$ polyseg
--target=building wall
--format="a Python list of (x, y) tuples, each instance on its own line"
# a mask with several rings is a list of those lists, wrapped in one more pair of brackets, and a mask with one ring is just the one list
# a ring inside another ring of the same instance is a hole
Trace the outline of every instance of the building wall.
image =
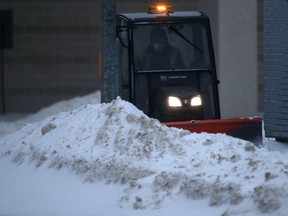
[(97, 56), (100, 49), (99, 39), (100, 27), (100, 17), (99, 12), (100, 3), (96, 0), (59, 0), (55, 1), (45, 0), (1, 0), (1, 9), (12, 9), (14, 22), (13, 48), (4, 50), (5, 98), (5, 107), (7, 112), (33, 112), (39, 109), (57, 101), (92, 92), (99, 88), (99, 80), (97, 74)]
[[(14, 14), (14, 45), (12, 49), (5, 50), (5, 106), (7, 112), (34, 112), (55, 102), (95, 91), (100, 88), (100, 80), (98, 74), (98, 55), (101, 49), (100, 33), (101, 29), (101, 0), (96, 0), (0, 0), (0, 9), (12, 9)], [(257, 64), (257, 0), (248, 0), (242, 1), (232, 0), (170, 0), (169, 4), (173, 5), (175, 10), (201, 10), (210, 16), (219, 77), (221, 81), (220, 88), (220, 99), (223, 117), (228, 117), (254, 115), (259, 111), (258, 95)], [(147, 9), (147, 7), (155, 2), (151, 0), (137, 0), (133, 1), (125, 0), (120, 0), (116, 2), (117, 12), (140, 12)]]
[(221, 114), (223, 118), (232, 117), (253, 116), (258, 115), (261, 108), (258, 98), (261, 91), (259, 88), (259, 72), (258, 62), (263, 61), (257, 56), (262, 49), (258, 49), (258, 23), (261, 19), (256, 19), (259, 15), (258, 11), (262, 9), (258, 7), (257, 0), (245, 0), (241, 1), (235, 0), (216, 0), (212, 2), (209, 0), (202, 0), (199, 5), (199, 9), (208, 14), (211, 20), (212, 29), (217, 67), (218, 71), (220, 102)]
[(219, 70), (220, 86), (221, 108), (223, 117), (237, 117), (257, 115), (258, 111), (257, 103), (258, 101), (257, 96), (258, 90), (257, 81), (258, 77), (257, 64), (257, 0), (244, 0), (240, 1), (236, 0), (221, 0), (219, 7), (219, 50)]
[(265, 0), (264, 3), (264, 64), (265, 71), (264, 76), (264, 121), (265, 135), (268, 137), (273, 137), (281, 139), (283, 138), (288, 140), (288, 66), (288, 0)]
[(258, 76), (258, 111), (262, 113), (263, 115), (264, 99), (264, 27), (263, 29), (264, 21), (264, 1), (262, 0), (257, 0), (257, 44), (258, 50), (257, 48), (258, 54), (257, 60)]

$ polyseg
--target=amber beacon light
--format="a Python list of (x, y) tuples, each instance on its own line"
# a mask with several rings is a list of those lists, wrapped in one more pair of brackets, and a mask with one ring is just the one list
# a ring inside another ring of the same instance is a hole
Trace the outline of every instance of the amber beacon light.
[(158, 5), (154, 6), (149, 6), (148, 9), (148, 13), (152, 14), (157, 13), (173, 13), (172, 8), (172, 6), (168, 5)]

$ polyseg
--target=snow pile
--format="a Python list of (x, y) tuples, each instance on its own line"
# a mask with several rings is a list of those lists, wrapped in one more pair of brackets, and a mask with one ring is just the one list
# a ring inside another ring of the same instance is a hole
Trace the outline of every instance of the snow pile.
[[(96, 92), (80, 97), (76, 97), (69, 100), (66, 100), (58, 102), (48, 107), (42, 109), (34, 114), (28, 115), (29, 116), (22, 114), (24, 115), (19, 114), (9, 115), (9, 118), (4, 121), (0, 121), (0, 138), (3, 137), (8, 134), (19, 130), (27, 123), (32, 123), (34, 122), (43, 120), (45, 118), (58, 113), (63, 112), (69, 111), (77, 108), (86, 104), (91, 104), (100, 103), (100, 91), (96, 91)], [(15, 118), (19, 118), (20, 117), (23, 116), (23, 118), (19, 120), (15, 121), (14, 117)]]
[(222, 216), (237, 215), (250, 215), (254, 212), (258, 211), (272, 215), (287, 215), (288, 189), (288, 162), (287, 155), (269, 151), (265, 148), (259, 149), (251, 143), (220, 134), (194, 134), (187, 131), (173, 128), (168, 128), (155, 119), (150, 119), (130, 103), (118, 99), (108, 104), (102, 104), (86, 105), (68, 112), (63, 112), (49, 117), (39, 122), (27, 125), (19, 131), (0, 139), (1, 157), (10, 157), (13, 162), (19, 165), (25, 162), (33, 163), (37, 167), (45, 165), (57, 169), (68, 169), (83, 177), (85, 182), (104, 181), (109, 184), (124, 184), (126, 188), (119, 200), (119, 206), (124, 208), (145, 209), (160, 209), (168, 199), (172, 199), (176, 196), (184, 196), (190, 200), (206, 199), (209, 206), (220, 206), (224, 205), (233, 206), (233, 210), (226, 209)]

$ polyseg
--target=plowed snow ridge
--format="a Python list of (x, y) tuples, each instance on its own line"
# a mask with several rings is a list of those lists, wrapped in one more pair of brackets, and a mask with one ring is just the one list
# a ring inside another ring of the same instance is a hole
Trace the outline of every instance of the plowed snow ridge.
[[(86, 105), (74, 110), (51, 116), (39, 122), (26, 125), (19, 131), (0, 139), (1, 157), (10, 157), (13, 162), (20, 165), (24, 162), (29, 162), (38, 167), (44, 164), (55, 169), (69, 169), (82, 176), (85, 182), (91, 182), (103, 180), (110, 184), (120, 183), (128, 185), (121, 198), (119, 196), (119, 206), (132, 206), (136, 209), (149, 208), (160, 208), (162, 203), (174, 196), (184, 195), (189, 199), (209, 199), (209, 206), (219, 206), (227, 203), (240, 208), (242, 212), (246, 210), (241, 206), (244, 201), (251, 203), (247, 207), (255, 206), (259, 211), (284, 215), (280, 208), (288, 201), (288, 164), (287, 155), (276, 152), (271, 152), (264, 148), (257, 148), (251, 143), (221, 134), (194, 134), (187, 131), (173, 128), (168, 128), (154, 119), (149, 118), (131, 104), (118, 98), (109, 104), (96, 104)], [(230, 214), (227, 210), (226, 216)]]

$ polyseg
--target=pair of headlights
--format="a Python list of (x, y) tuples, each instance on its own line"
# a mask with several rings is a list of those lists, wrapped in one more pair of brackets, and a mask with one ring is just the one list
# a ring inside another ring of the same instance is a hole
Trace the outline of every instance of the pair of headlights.
[(195, 96), (190, 99), (190, 101), (188, 100), (183, 100), (183, 104), (180, 98), (179, 97), (171, 96), (168, 97), (168, 106), (171, 107), (182, 107), (184, 102), (184, 104), (186, 104), (190, 103), (190, 106), (200, 106), (202, 105), (202, 101), (200, 95), (196, 96)]

